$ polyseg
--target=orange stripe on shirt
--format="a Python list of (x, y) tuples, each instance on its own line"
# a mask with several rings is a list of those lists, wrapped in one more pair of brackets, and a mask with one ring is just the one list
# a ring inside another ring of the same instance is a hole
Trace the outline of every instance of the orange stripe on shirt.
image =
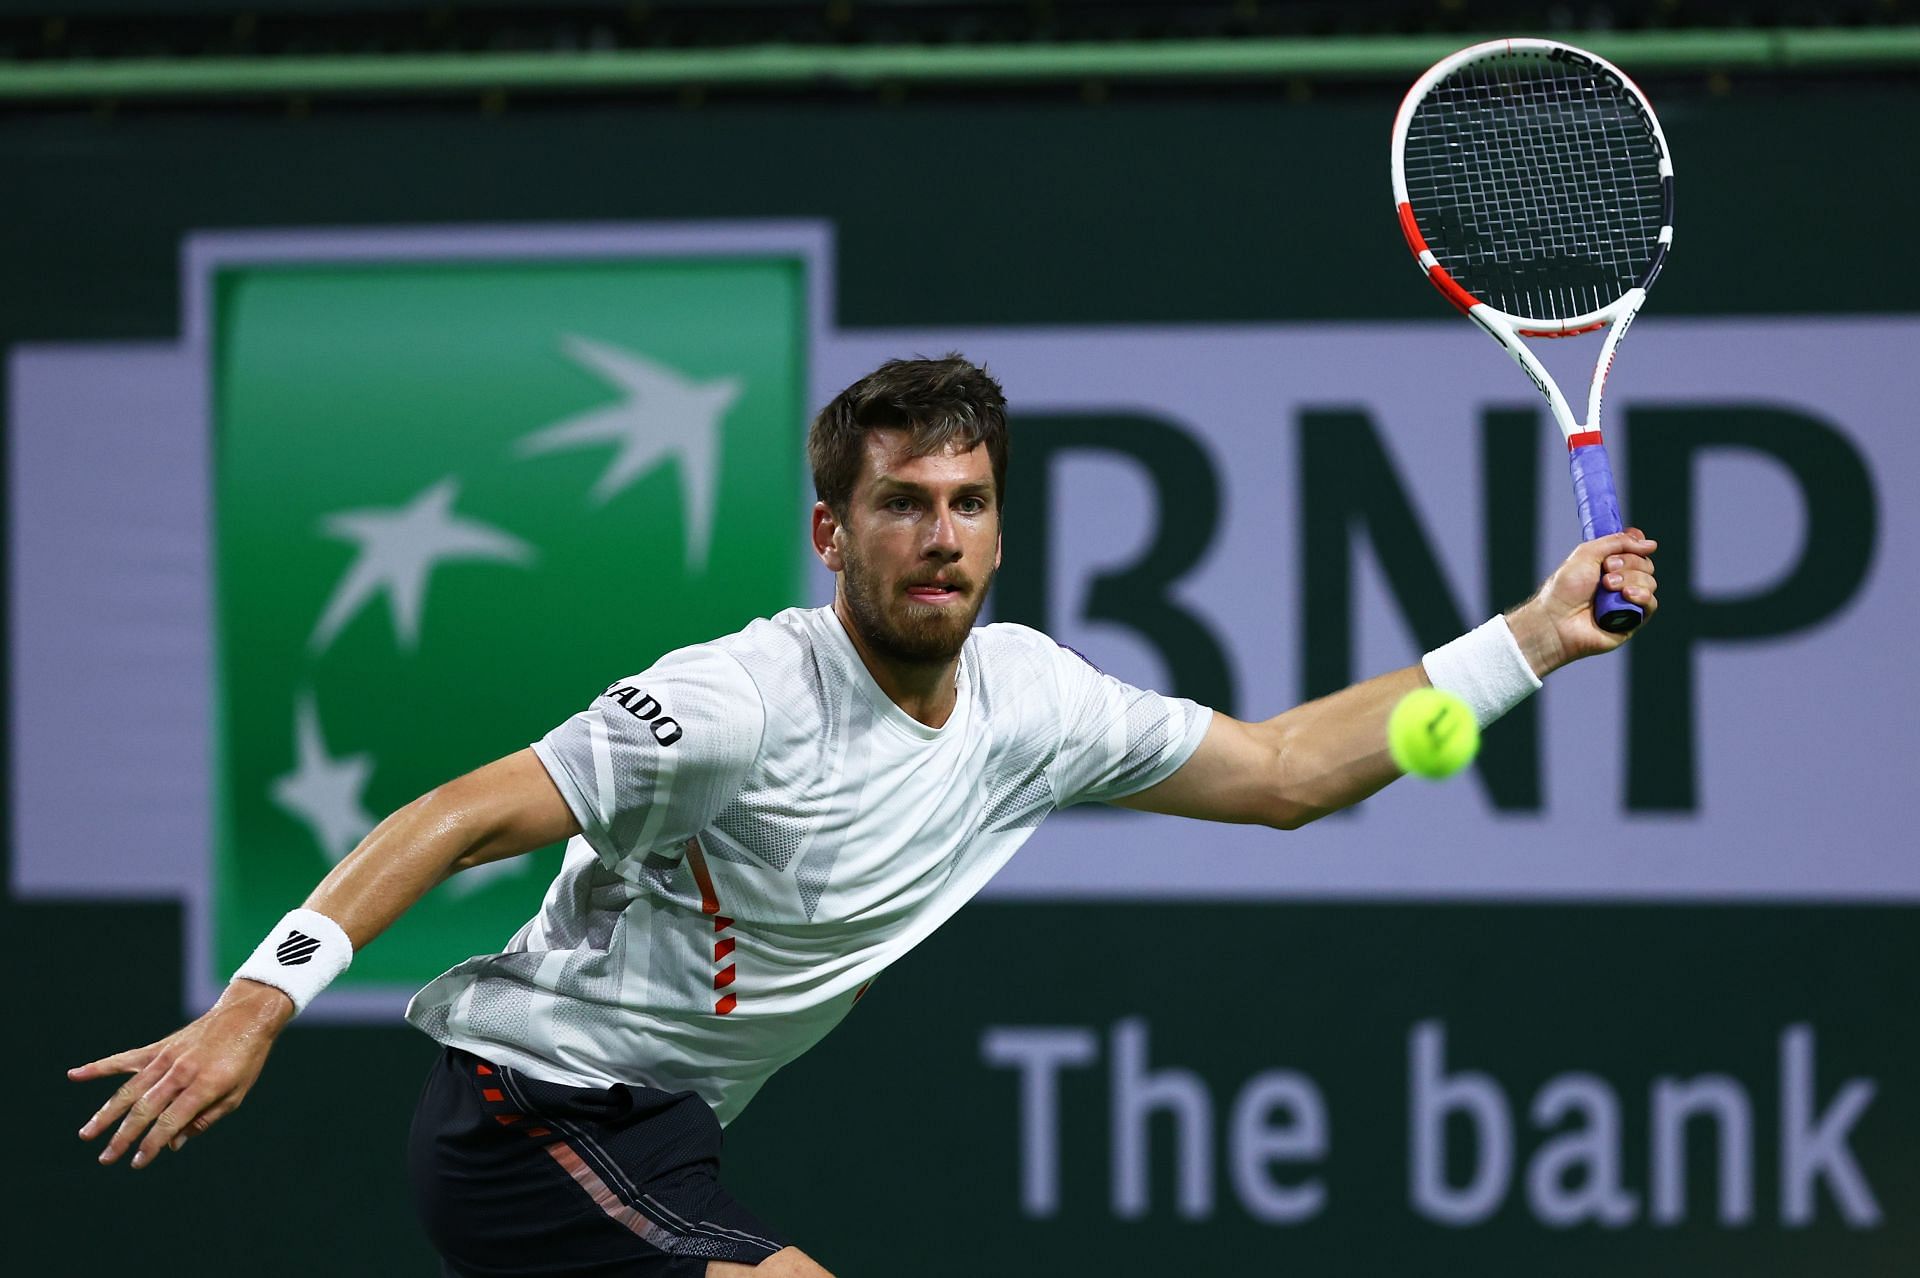
[(702, 912), (708, 915), (718, 915), (720, 908), (718, 897), (697, 836), (689, 839), (686, 845), (687, 858), (702, 896)]

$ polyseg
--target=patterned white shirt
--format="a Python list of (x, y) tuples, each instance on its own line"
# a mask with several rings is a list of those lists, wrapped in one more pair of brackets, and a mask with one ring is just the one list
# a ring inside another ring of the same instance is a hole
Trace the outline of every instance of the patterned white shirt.
[(1169, 777), (1196, 749), (1212, 717), (1203, 706), (1125, 685), (1035, 630), (1006, 623), (976, 628), (963, 645), (953, 714), (938, 730), (908, 717), (874, 682), (837, 617), (827, 608), (789, 610), (724, 638), (669, 653), (644, 673), (621, 681), (533, 746), (581, 826), (539, 911), (499, 953), (466, 960), (414, 997), (407, 1018), (434, 1038), (550, 1081), (588, 1087), (620, 1082), (696, 1092), (728, 1123), (774, 1072), (816, 1042), (844, 1016), (871, 980), (972, 898), (1056, 807), (1129, 795)]

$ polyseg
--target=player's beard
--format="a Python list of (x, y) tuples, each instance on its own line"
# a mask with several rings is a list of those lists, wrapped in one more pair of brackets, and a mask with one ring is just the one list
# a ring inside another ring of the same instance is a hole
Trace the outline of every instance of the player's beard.
[(934, 575), (929, 571), (900, 582), (889, 581), (871, 567), (850, 542), (843, 547), (842, 591), (852, 623), (869, 652), (905, 664), (936, 665), (953, 660), (960, 652), (983, 605), (993, 574), (991, 568), (981, 580), (950, 569), (941, 574), (968, 598), (960, 606), (918, 604), (906, 594), (906, 588)]

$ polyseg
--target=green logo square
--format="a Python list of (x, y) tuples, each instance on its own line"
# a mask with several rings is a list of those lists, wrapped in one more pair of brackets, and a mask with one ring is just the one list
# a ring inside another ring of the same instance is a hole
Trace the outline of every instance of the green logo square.
[[(386, 813), (459, 774), (526, 745), (611, 683), (676, 647), (708, 639), (803, 598), (805, 466), (812, 263), (804, 251), (449, 254), (437, 251), (245, 258), (216, 265), (205, 300), (215, 441), (216, 779), (212, 962), (218, 980)], [(432, 892), (342, 978), (342, 986), (406, 993), (466, 956), (496, 950), (530, 916), (557, 865), (558, 849), (464, 872)]]

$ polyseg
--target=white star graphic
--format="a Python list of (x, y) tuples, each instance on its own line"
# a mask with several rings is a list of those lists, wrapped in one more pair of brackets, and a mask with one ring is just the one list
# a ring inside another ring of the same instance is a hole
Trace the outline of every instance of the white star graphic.
[(309, 642), (315, 651), (323, 650), (362, 606), (380, 590), (387, 593), (398, 638), (405, 647), (416, 647), (427, 580), (438, 563), (457, 560), (485, 560), (526, 563), (535, 556), (532, 548), (519, 539), (486, 524), (454, 516), (450, 511), (458, 493), (458, 481), (450, 476), (420, 493), (406, 507), (335, 512), (323, 519), (322, 529), (333, 537), (360, 542), (360, 554), (332, 594)]
[(664, 459), (676, 458), (688, 526), (687, 533), (689, 564), (696, 571), (703, 569), (711, 539), (718, 470), (718, 447), (723, 417), (743, 391), (738, 377), (697, 383), (676, 371), (637, 354), (579, 336), (568, 336), (561, 342), (567, 356), (625, 394), (620, 401), (552, 424), (519, 440), (518, 451), (526, 456), (612, 442), (620, 449), (591, 492), (596, 504), (604, 504)]
[(334, 863), (343, 859), (376, 824), (376, 820), (365, 808), (361, 795), (373, 769), (373, 756), (363, 753), (337, 759), (329, 758), (311, 696), (302, 698), (296, 710), (296, 769), (274, 780), (271, 795), (280, 807), (305, 824), (323, 853)]

